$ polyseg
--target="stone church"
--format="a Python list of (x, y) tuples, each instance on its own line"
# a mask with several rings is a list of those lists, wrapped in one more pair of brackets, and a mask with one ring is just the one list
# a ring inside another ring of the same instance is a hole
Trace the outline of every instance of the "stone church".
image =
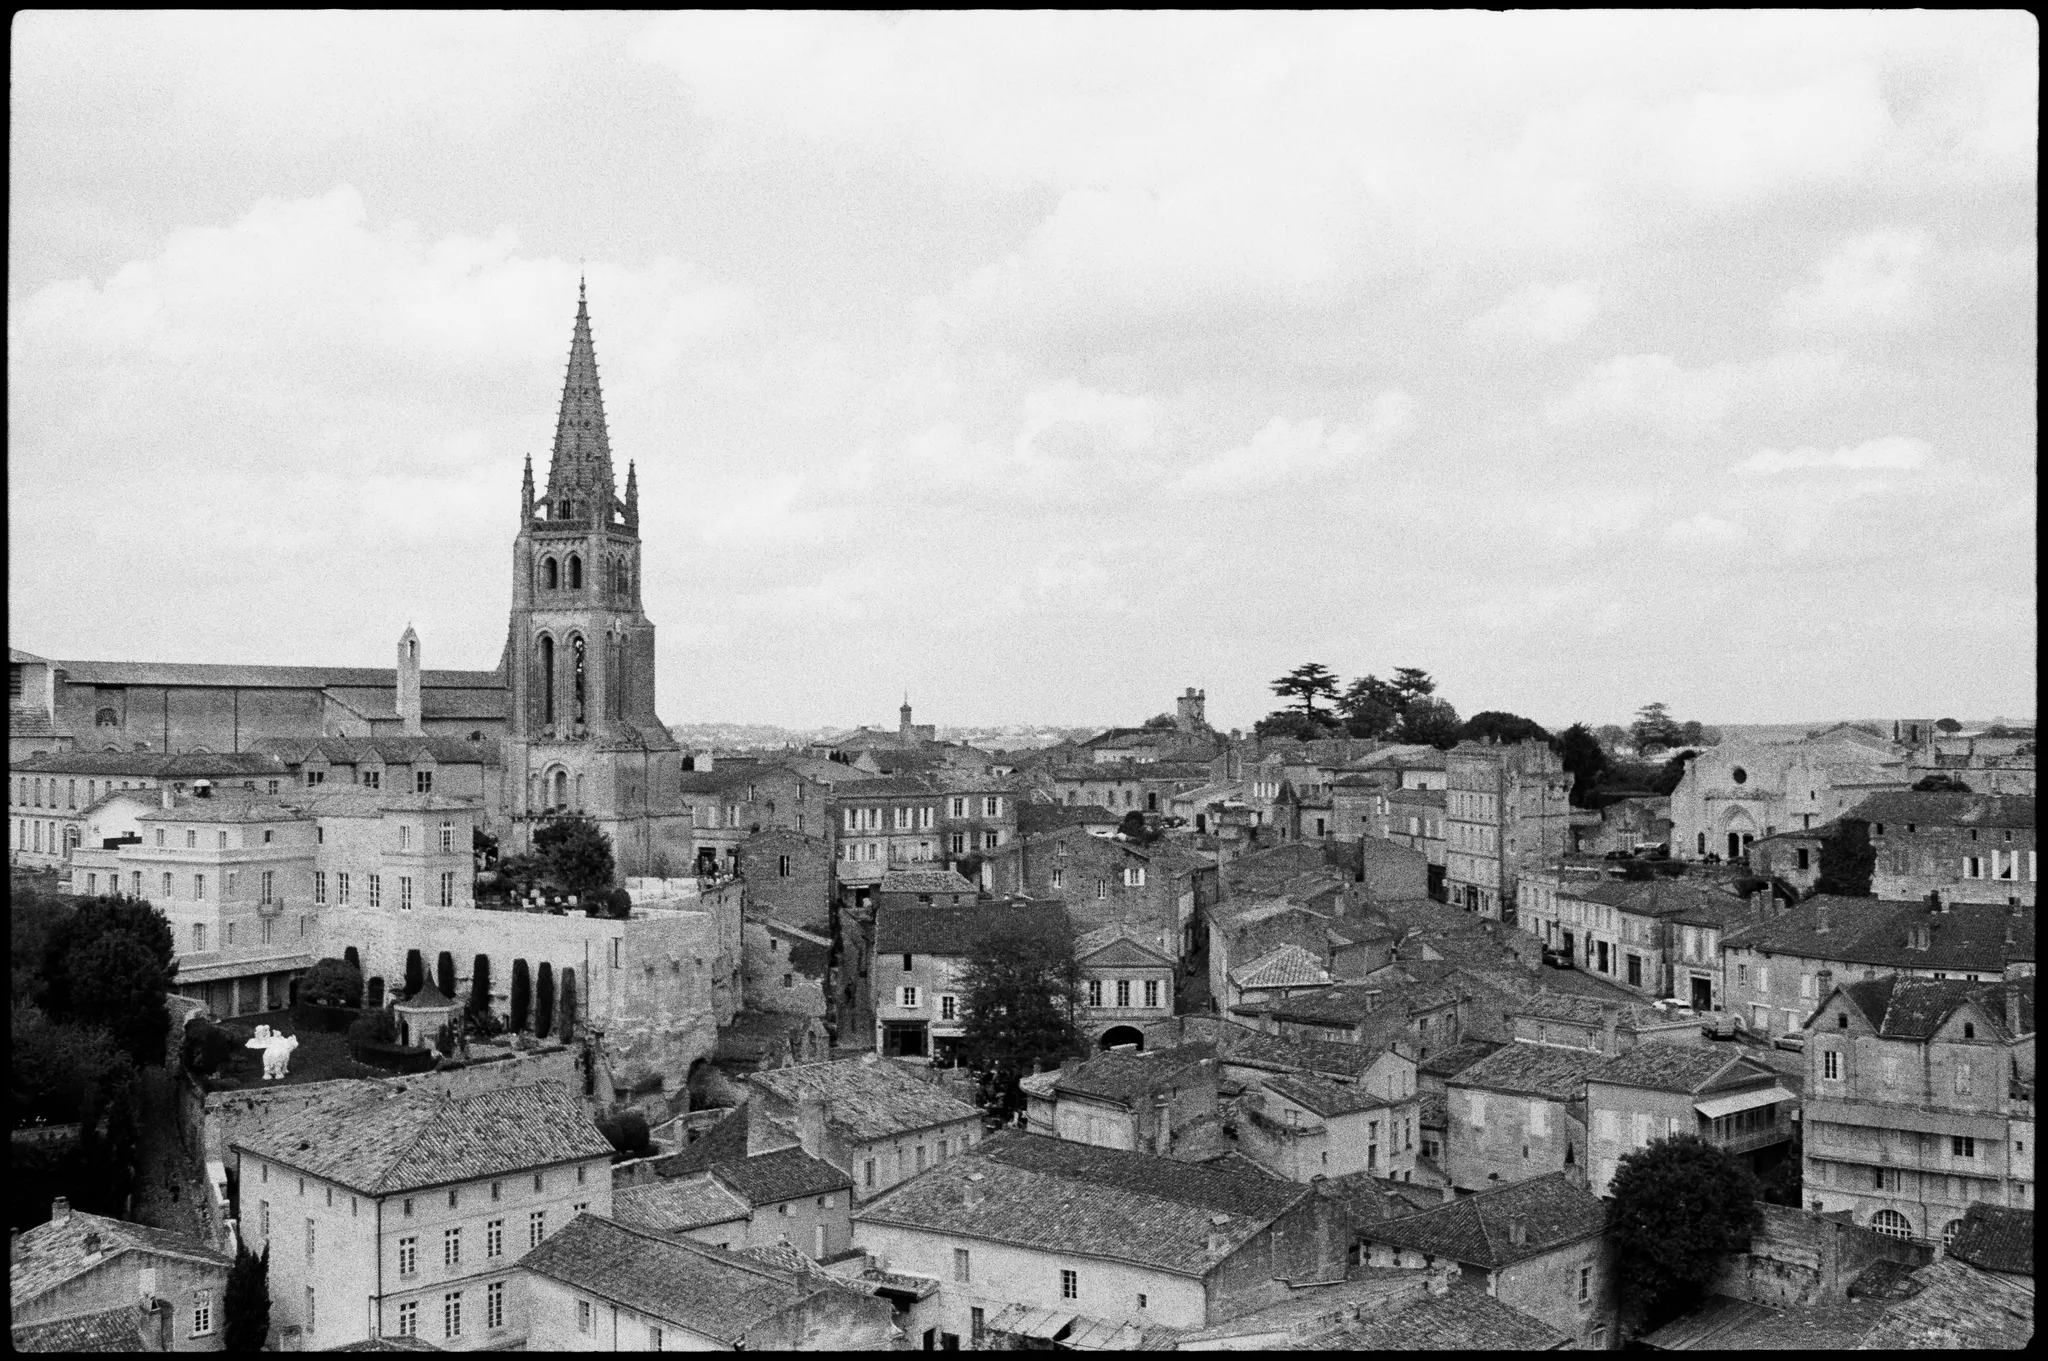
[(407, 628), (392, 669), (62, 661), (10, 648), (10, 766), (13, 774), (48, 776), (53, 806), (60, 775), (119, 775), (113, 764), (155, 765), (172, 755), (273, 759), (299, 783), (311, 783), (293, 755), (324, 739), (428, 739), (440, 760), (479, 764), (498, 786), (484, 801), (506, 851), (526, 850), (541, 819), (567, 810), (588, 813), (612, 839), (621, 877), (684, 872), (691, 859), (689, 811), (679, 796), (683, 754), (655, 712), (655, 631), (643, 608), (637, 474), (630, 461), (623, 499), (617, 491), (587, 305), (581, 285), (546, 488), (537, 495), (530, 458), (524, 473), (506, 649), (492, 672), (423, 670), (418, 638)]

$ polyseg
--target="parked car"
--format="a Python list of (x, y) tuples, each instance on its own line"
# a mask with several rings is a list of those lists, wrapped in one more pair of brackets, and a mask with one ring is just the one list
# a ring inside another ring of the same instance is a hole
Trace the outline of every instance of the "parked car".
[(1798, 1033), (1789, 1033), (1778, 1036), (1774, 1041), (1774, 1047), (1788, 1051), (1803, 1053), (1805, 1046), (1805, 1035)]
[(1730, 1012), (1718, 1012), (1705, 1016), (1702, 1026), (1702, 1033), (1710, 1038), (1720, 1040), (1734, 1040), (1744, 1027), (1740, 1016)]

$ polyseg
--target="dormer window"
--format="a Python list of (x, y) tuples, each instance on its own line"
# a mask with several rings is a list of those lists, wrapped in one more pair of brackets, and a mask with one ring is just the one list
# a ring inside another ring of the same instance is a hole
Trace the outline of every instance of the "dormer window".
[(1837, 1019), (1838, 1023), (1838, 1028), (1845, 1030), (1849, 1027), (1848, 1019), (1845, 1013), (1838, 1013)]
[(1970, 1022), (1965, 1022), (1962, 1028), (1963, 1038), (1966, 1040), (1973, 1040), (1976, 1038), (1974, 1024)]

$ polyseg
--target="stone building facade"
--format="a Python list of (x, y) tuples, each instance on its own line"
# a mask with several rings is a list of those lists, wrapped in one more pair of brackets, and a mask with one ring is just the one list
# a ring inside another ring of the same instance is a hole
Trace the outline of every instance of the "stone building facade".
[(1728, 862), (1742, 861), (1753, 841), (1782, 832), (1813, 829), (1838, 817), (1874, 792), (1909, 789), (1913, 778), (1903, 753), (1882, 739), (1849, 732), (1820, 740), (1786, 743), (1727, 741), (1705, 749), (1685, 764), (1684, 774), (1670, 797), (1673, 856), (1699, 860), (1711, 855)]
[(1532, 740), (1510, 745), (1463, 742), (1446, 756), (1445, 879), (1448, 902), (1489, 918), (1511, 922), (1515, 912), (1517, 885), (1522, 872), (1558, 862), (1569, 839), (1569, 778), (1546, 743)]
[(1924, 898), (1931, 891), (1953, 901), (2035, 905), (2037, 889), (2036, 814), (2033, 796), (1909, 792), (1876, 794), (1860, 802), (1849, 815), (1866, 823), (1877, 858), (1872, 877), (1871, 891), (1882, 899)]

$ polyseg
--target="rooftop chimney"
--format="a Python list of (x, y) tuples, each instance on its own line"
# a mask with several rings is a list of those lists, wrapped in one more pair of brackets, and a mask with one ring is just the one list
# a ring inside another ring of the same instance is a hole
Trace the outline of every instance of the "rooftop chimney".
[(1814, 930), (1817, 934), (1828, 934), (1831, 930), (1831, 917), (1829, 905), (1823, 900), (1817, 907), (1817, 918)]
[(1926, 899), (1927, 904), (1932, 914), (1941, 914), (1947, 912), (1948, 908), (1938, 891), (1930, 891)]
[(822, 1160), (824, 1156), (827, 1103), (823, 1097), (814, 1093), (808, 1093), (799, 1100), (797, 1115), (797, 1132), (800, 1146), (806, 1155)]
[(168, 783), (160, 786), (161, 807), (166, 810), (174, 809), (175, 805), (174, 791)]
[(1430, 1269), (1426, 1278), (1426, 1287), (1431, 1297), (1442, 1297), (1449, 1293), (1453, 1279), (1461, 1273), (1459, 1266), (1453, 1262), (1445, 1261), (1437, 1267)]
[(396, 660), (394, 708), (400, 720), (402, 734), (410, 736), (423, 735), (421, 696), (421, 673), (418, 638), (410, 623), (398, 643)]
[(1222, 1255), (1225, 1236), (1223, 1230), (1231, 1221), (1231, 1216), (1225, 1213), (1215, 1213), (1210, 1218), (1210, 1229), (1208, 1235), (1208, 1250), (1211, 1255)]
[(53, 1199), (52, 1203), (51, 1220), (52, 1224), (61, 1224), (67, 1222), (69, 1215), (68, 1198), (60, 1196)]
[(2024, 984), (2007, 981), (2002, 986), (2005, 1023), (2009, 1039), (2018, 1038), (2022, 1032), (2019, 1004), (2020, 1000), (2020, 989)]
[(83, 1248), (85, 1256), (89, 1259), (100, 1253), (101, 1237), (97, 1231), (85, 1233), (83, 1240)]
[(1601, 1003), (1601, 1052), (1610, 1057), (1618, 1054), (1617, 1032), (1620, 1015), (1620, 1008), (1617, 1004)]
[(1516, 1246), (1525, 1246), (1527, 1241), (1527, 1226), (1525, 1217), (1519, 1214), (1510, 1216), (1508, 1228), (1510, 1244)]
[(980, 1172), (969, 1173), (962, 1187), (962, 1203), (969, 1207), (978, 1207), (983, 1203), (985, 1174)]

